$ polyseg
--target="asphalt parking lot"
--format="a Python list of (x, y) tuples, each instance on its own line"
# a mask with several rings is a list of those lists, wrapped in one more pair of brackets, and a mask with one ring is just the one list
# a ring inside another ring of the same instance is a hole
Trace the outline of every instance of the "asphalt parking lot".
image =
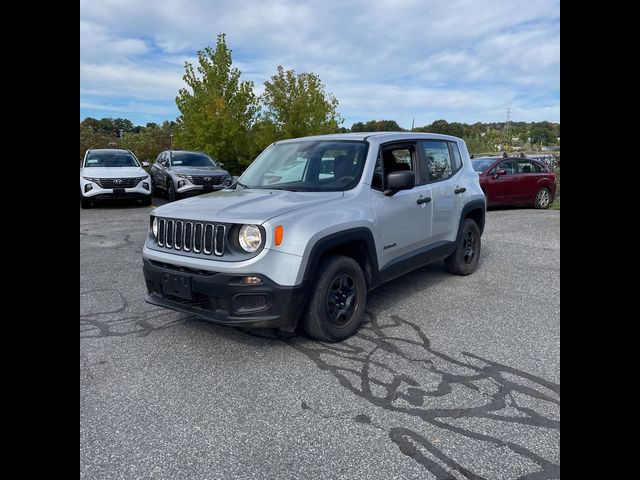
[(367, 322), (356, 336), (339, 344), (321, 344), (299, 336), (218, 326), (193, 317), (145, 304), (141, 254), (151, 207), (117, 203), (80, 212), (80, 443), (81, 479), (347, 478), (352, 479), (559, 479), (559, 211), (518, 209), (488, 211), (479, 270), (468, 278), (447, 274), (441, 261), (378, 288), (369, 295)]

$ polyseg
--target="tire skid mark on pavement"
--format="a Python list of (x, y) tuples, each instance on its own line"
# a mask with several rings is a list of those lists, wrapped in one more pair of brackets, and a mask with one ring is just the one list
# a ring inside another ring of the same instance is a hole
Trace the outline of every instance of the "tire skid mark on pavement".
[[(417, 324), (393, 314), (383, 323), (372, 312), (367, 312), (368, 320), (355, 336), (336, 344), (316, 342), (294, 334), (276, 333), (250, 329), (242, 329), (250, 335), (281, 340), (306, 356), (320, 369), (333, 375), (342, 387), (376, 407), (402, 415), (406, 415), (425, 423), (425, 430), (439, 429), (469, 442), (484, 442), (499, 452), (519, 455), (532, 465), (537, 465), (540, 469), (518, 474), (518, 478), (531, 480), (554, 479), (560, 476), (560, 465), (544, 458), (525, 446), (501, 437), (496, 433), (488, 433), (490, 426), (479, 431), (459, 425), (460, 420), (471, 419), (476, 421), (501, 422), (531, 429), (530, 434), (540, 436), (558, 433), (560, 422), (535, 409), (519, 405), (514, 398), (514, 394), (542, 401), (559, 410), (560, 388), (558, 384), (528, 373), (469, 352), (461, 352), (461, 360), (433, 348), (429, 339)], [(350, 417), (356, 422), (386, 431), (390, 440), (398, 447), (401, 453), (415, 460), (439, 480), (460, 478), (478, 480), (485, 478), (437, 445), (439, 440), (431, 440), (421, 432), (406, 428), (406, 423), (384, 426), (363, 413)], [(453, 401), (451, 393), (462, 389), (473, 397), (473, 406), (437, 405)], [(435, 383), (417, 377), (414, 372), (397, 367), (403, 362), (412, 365), (419, 364), (424, 368), (419, 372), (438, 379)], [(344, 414), (324, 412), (303, 400), (301, 408), (326, 418), (344, 418)], [(385, 361), (376, 359), (383, 354)], [(483, 387), (492, 386), (489, 392)]]
[[(111, 294), (115, 293), (119, 300), (117, 308), (112, 308), (113, 302), (103, 302), (110, 306), (103, 309), (99, 308), (80, 314), (80, 339), (136, 335), (140, 337), (147, 336), (154, 332), (162, 330), (193, 321), (200, 321), (193, 315), (182, 315), (178, 318), (169, 319), (166, 317), (175, 317), (175, 312), (162, 308), (150, 308), (138, 313), (129, 313), (125, 316), (117, 315), (126, 312), (130, 305), (123, 294), (115, 289), (97, 289), (80, 292), (82, 307), (82, 295), (89, 295)], [(112, 318), (115, 314), (118, 318)]]

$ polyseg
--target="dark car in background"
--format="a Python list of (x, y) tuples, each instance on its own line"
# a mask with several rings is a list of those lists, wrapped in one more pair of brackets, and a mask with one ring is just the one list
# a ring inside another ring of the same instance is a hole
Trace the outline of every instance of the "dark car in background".
[(164, 191), (169, 201), (173, 201), (183, 197), (220, 190), (230, 185), (232, 180), (228, 172), (222, 168), (223, 164), (214, 160), (210, 156), (203, 152), (175, 150), (168, 150), (159, 154), (150, 171), (155, 192)]
[(520, 157), (516, 158), (512, 157), (502, 158), (486, 157), (472, 159), (473, 168), (480, 175), (480, 185), (486, 196), (488, 206), (509, 205), (526, 205), (545, 210), (552, 203), (556, 193), (555, 174), (541, 161)]

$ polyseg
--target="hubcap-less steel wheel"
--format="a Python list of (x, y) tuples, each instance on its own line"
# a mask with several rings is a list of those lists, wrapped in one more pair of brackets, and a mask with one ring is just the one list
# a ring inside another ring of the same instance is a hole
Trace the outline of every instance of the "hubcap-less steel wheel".
[(358, 291), (354, 280), (350, 274), (342, 273), (335, 278), (331, 284), (327, 294), (326, 307), (330, 322), (337, 327), (342, 327), (348, 324), (352, 320), (357, 309), (357, 303)]
[(550, 200), (550, 196), (548, 191), (544, 189), (543, 189), (538, 192), (538, 202), (537, 200), (538, 205), (542, 208), (544, 208), (548, 206)]
[(472, 263), (476, 253), (476, 240), (473, 231), (468, 230), (464, 236), (463, 245), (463, 253), (464, 251), (463, 257), (466, 264)]

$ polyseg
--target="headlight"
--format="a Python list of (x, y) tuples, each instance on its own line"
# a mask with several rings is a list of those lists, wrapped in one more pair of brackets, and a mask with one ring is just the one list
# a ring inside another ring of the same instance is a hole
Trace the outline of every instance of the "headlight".
[(95, 183), (98, 183), (97, 179), (96, 179), (92, 177), (83, 176), (82, 178), (85, 180)]
[(158, 232), (158, 222), (156, 217), (153, 218), (152, 227), (152, 232), (155, 238), (157, 238)]
[(239, 231), (239, 241), (240, 245), (246, 252), (250, 253), (254, 252), (261, 246), (262, 240), (262, 235), (260, 230), (257, 225), (243, 225)]

